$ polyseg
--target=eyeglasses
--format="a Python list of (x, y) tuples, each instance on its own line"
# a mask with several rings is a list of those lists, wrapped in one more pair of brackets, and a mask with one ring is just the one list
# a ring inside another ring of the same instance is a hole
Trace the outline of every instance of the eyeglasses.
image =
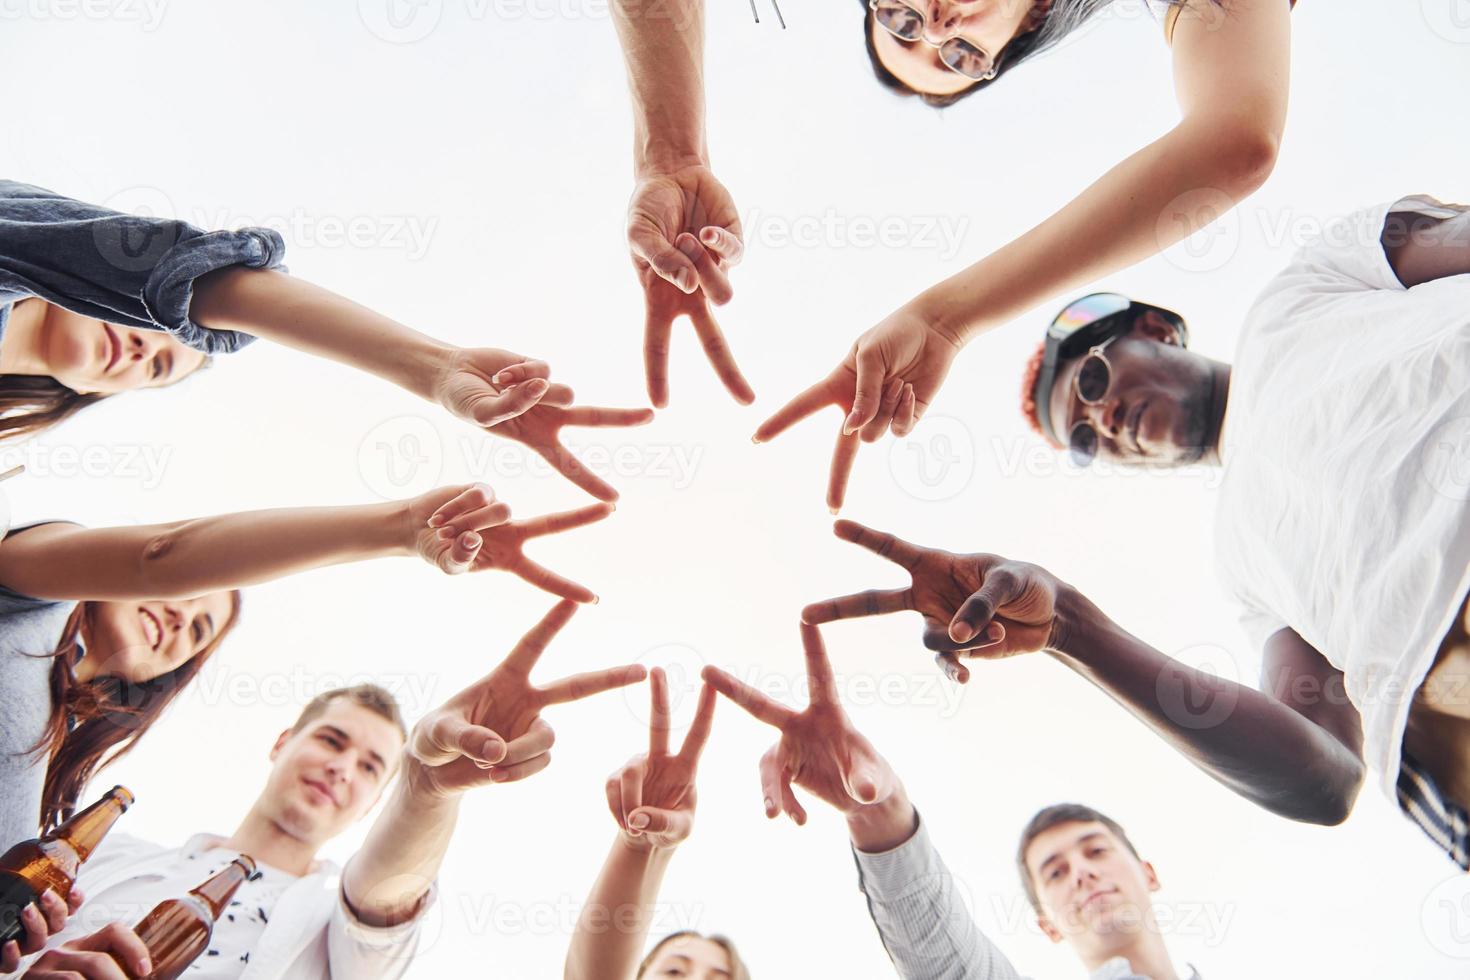
[[(940, 59), (948, 68), (972, 80), (987, 81), (997, 76), (997, 69), (991, 56), (973, 43), (961, 37), (951, 37), (936, 45)], [(873, 12), (877, 23), (895, 37), (907, 42), (929, 42), (922, 36), (926, 18), (922, 12), (903, 0), (869, 0), (869, 7)]]
[[(782, 29), (786, 29), (786, 25), (784, 18), (778, 4), (777, 0), (771, 0), (772, 5), (776, 13)], [(750, 0), (750, 7), (756, 23), (759, 24), (760, 20), (756, 5), (755, 0)]]
[[(1102, 351), (1117, 338), (1116, 334), (1090, 349), (1072, 378), (1072, 387), (1079, 400), (1086, 405), (1097, 405), (1105, 399), (1111, 387), (1113, 376), (1110, 363)], [(1089, 420), (1083, 419), (1074, 424), (1069, 433), (1068, 446), (1073, 462), (1080, 467), (1088, 466), (1096, 456), (1100, 438), (1098, 431)]]

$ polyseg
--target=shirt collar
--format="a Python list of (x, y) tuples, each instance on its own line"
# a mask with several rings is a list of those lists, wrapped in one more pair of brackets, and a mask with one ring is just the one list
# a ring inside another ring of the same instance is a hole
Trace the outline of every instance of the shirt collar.
[[(1125, 957), (1119, 956), (1105, 962), (1089, 975), (1089, 980), (1123, 980), (1137, 976), (1129, 960)], [(1182, 969), (1176, 964), (1175, 973), (1187, 980), (1200, 980), (1200, 973), (1191, 965), (1187, 965)]]

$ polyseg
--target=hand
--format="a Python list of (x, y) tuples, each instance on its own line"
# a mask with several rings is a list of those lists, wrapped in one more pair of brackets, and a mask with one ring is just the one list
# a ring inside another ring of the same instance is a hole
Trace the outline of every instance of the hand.
[[(585, 587), (548, 569), (523, 555), (523, 545), (529, 539), (570, 530), (603, 520), (615, 510), (612, 504), (600, 503), (569, 511), (544, 515), (524, 521), (500, 521), (501, 514), (508, 518), (509, 508), (494, 501), (493, 490), (486, 485), (475, 483), (438, 505), (424, 522), (418, 538), (420, 554), (449, 574), (496, 569), (510, 572), (544, 591), (579, 603), (597, 602), (597, 596)], [(433, 492), (442, 497), (443, 490)]]
[(753, 441), (766, 442), (829, 404), (839, 406), (846, 414), (832, 457), (826, 502), (834, 514), (843, 504), (859, 441), (874, 442), (890, 429), (897, 436), (906, 436), (928, 410), (962, 344), (933, 327), (911, 307), (904, 307), (858, 338), (844, 361), (824, 379), (793, 398), (758, 428)]
[(682, 315), (688, 316), (709, 359), (727, 389), (742, 405), (754, 401), (754, 394), (735, 362), (708, 304), (724, 305), (734, 295), (725, 271), (743, 258), (742, 225), (730, 194), (705, 166), (696, 165), (640, 179), (629, 205), (628, 239), (635, 268), (645, 295), (645, 369), (649, 399), (656, 408), (668, 405), (668, 355), (673, 320)]
[(646, 424), (654, 418), (650, 409), (627, 409), (581, 406), (563, 407), (542, 401), (519, 416), (500, 423), (495, 429), (495, 434), (522, 443), (543, 458), (565, 477), (599, 500), (614, 501), (619, 497), (616, 490), (583, 466), (560, 441), (560, 430), (566, 426), (609, 427), (628, 427)]
[(913, 582), (908, 589), (871, 590), (811, 604), (802, 609), (802, 621), (811, 624), (910, 610), (919, 611), (924, 619), (923, 645), (937, 652), (936, 660), (952, 681), (966, 683), (970, 671), (959, 661), (961, 656), (993, 659), (1052, 647), (1059, 581), (1041, 567), (988, 554), (959, 555), (936, 549), (926, 549), (845, 519), (833, 525), (838, 537), (857, 544), (907, 569)]
[(37, 960), (25, 974), (25, 980), (128, 980), (150, 974), (152, 970), (147, 948), (132, 929), (115, 921), (95, 933), (67, 942), (55, 949), (49, 950)]
[(710, 734), (715, 703), (715, 691), (707, 685), (702, 686), (696, 715), (678, 753), (670, 755), (668, 742), (670, 715), (666, 676), (660, 667), (650, 672), (651, 712), (649, 753), (637, 756), (607, 779), (605, 788), (609, 807), (629, 846), (649, 849), (674, 848), (691, 834), (696, 800), (695, 777), (698, 761)]
[(58, 933), (65, 928), (68, 917), (76, 912), (85, 900), (85, 896), (80, 889), (73, 887), (65, 902), (51, 888), (43, 892), (38, 903), (31, 904), (22, 909), (20, 919), (24, 929), (24, 943), (10, 940), (0, 947), (0, 975), (16, 972), (23, 957), (43, 950), (53, 934)]
[(451, 797), (479, 785), (517, 781), (542, 770), (549, 764), (554, 732), (539, 714), (545, 706), (578, 700), (601, 692), (639, 682), (647, 675), (642, 665), (629, 665), (574, 675), (539, 688), (531, 683), (528, 676), (550, 640), (567, 624), (578, 606), (565, 599), (550, 610), (493, 671), (420, 720), (410, 735), (405, 779), (413, 791), (440, 798)]
[(747, 710), (754, 717), (781, 730), (781, 739), (761, 758), (760, 771), (766, 816), (771, 819), (784, 811), (797, 825), (804, 825), (807, 813), (793, 794), (792, 785), (798, 785), (849, 817), (870, 807), (878, 807), (899, 791), (899, 779), (888, 764), (852, 725), (839, 702), (832, 670), (817, 626), (801, 626), (811, 700), (807, 707), (799, 713), (778, 703), (715, 666), (705, 666), (701, 676), (712, 687)]
[(539, 404), (565, 407), (572, 404), (574, 394), (569, 387), (549, 382), (550, 369), (547, 363), (507, 351), (489, 348), (453, 350), (435, 388), (436, 401), (453, 415), (480, 427), (489, 428), (520, 415)]

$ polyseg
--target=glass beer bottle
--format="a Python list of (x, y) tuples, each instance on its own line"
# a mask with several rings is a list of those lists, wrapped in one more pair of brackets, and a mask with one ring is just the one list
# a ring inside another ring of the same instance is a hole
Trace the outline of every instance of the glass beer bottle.
[(230, 864), (183, 897), (162, 902), (146, 915), (134, 930), (147, 949), (153, 969), (144, 980), (175, 980), (205, 951), (211, 938), (214, 925), (239, 887), (255, 873), (256, 863), (247, 855), (240, 855)]
[(0, 944), (13, 940), (24, 943), (25, 931), (20, 916), (27, 905), (38, 902), (48, 888), (64, 901), (69, 898), (81, 864), (86, 861), (116, 821), (134, 802), (133, 793), (121, 786), (116, 786), (101, 799), (62, 823), (53, 831), (38, 838), (16, 844), (0, 858)]

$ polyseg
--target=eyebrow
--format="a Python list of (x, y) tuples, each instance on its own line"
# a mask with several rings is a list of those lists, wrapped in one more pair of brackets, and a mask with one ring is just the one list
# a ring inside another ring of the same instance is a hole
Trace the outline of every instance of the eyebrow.
[[(1092, 831), (1076, 839), (1068, 846), (1073, 846), (1084, 843), (1095, 838), (1099, 838), (1104, 836), (1101, 831)], [(1061, 851), (1052, 854), (1037, 866), (1037, 872), (1041, 873), (1051, 864), (1060, 859)]]

